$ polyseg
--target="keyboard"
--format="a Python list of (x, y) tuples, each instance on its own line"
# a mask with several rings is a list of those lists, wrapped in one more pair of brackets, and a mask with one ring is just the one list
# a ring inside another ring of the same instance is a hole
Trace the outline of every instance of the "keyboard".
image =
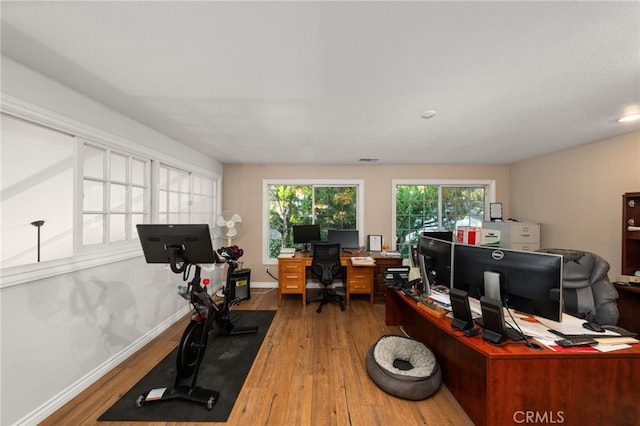
[(602, 327), (606, 330), (616, 333), (617, 333), (622, 337), (634, 337), (634, 338), (638, 336), (638, 333), (636, 333), (614, 325), (603, 325)]
[(596, 338), (603, 339), (607, 338), (628, 337), (632, 337), (634, 338), (638, 336), (638, 334), (634, 332), (629, 331), (620, 327), (612, 325), (603, 325), (602, 327), (606, 330), (620, 334), (618, 335), (607, 335), (603, 334), (601, 335), (593, 333), (587, 334), (565, 334), (559, 331), (552, 329), (548, 329), (548, 331), (556, 335), (565, 339), (578, 338)]

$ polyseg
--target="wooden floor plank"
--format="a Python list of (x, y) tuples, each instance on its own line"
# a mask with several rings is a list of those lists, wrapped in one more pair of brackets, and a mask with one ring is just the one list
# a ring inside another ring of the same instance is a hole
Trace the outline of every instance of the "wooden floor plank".
[[(403, 333), (398, 327), (387, 327), (384, 322), (385, 306), (380, 304), (370, 305), (368, 297), (354, 297), (345, 312), (335, 305), (324, 306), (321, 313), (316, 313), (316, 305), (301, 306), (299, 295), (285, 297), (281, 306), (277, 306), (277, 290), (256, 289), (236, 310), (278, 310), (229, 418), (227, 423), (207, 423), (211, 425), (381, 425), (472, 425), (471, 421), (444, 386), (432, 397), (423, 401), (408, 401), (393, 397), (380, 390), (368, 377), (364, 362), (367, 350), (381, 335)], [(130, 357), (44, 421), (40, 425), (80, 425), (121, 426), (122, 422), (98, 422), (97, 418), (136, 383), (177, 345), (188, 320), (188, 316), (179, 321), (135, 354)], [(185, 422), (177, 423), (153, 422), (142, 425), (190, 425)]]

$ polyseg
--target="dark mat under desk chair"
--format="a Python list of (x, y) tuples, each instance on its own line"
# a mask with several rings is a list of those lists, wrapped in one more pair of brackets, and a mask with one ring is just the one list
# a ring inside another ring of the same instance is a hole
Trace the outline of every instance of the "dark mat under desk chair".
[(175, 378), (177, 349), (175, 349), (156, 366), (98, 419), (100, 421), (122, 421), (211, 422), (226, 422), (274, 317), (276, 311), (241, 311), (237, 310), (232, 312), (232, 319), (237, 327), (259, 325), (257, 333), (233, 336), (220, 335), (210, 338), (199, 372), (197, 385), (202, 387), (219, 391), (220, 395), (212, 409), (208, 410), (204, 405), (182, 400), (155, 401), (146, 403), (141, 407), (136, 408), (136, 400), (140, 394), (152, 388), (171, 387)]

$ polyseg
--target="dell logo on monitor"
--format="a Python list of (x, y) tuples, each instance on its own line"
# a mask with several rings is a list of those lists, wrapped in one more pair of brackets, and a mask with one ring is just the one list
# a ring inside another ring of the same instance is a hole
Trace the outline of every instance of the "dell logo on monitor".
[(491, 255), (493, 259), (498, 261), (504, 258), (504, 252), (500, 250), (494, 250)]

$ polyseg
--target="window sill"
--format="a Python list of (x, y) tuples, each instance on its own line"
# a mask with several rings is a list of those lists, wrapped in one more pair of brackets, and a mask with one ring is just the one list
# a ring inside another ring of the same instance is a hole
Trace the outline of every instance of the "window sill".
[(38, 280), (78, 271), (128, 259), (142, 255), (139, 244), (132, 244), (130, 245), (122, 246), (99, 250), (86, 253), (69, 258), (42, 262), (36, 264), (24, 265), (0, 269), (0, 289), (6, 288)]

